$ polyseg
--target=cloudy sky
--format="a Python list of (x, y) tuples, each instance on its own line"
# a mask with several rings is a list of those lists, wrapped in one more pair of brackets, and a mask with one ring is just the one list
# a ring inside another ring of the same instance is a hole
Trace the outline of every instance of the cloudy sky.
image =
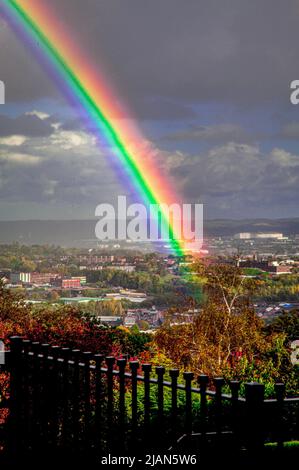
[[(126, 119), (135, 122), (148, 142), (156, 149), (157, 163), (183, 195), (184, 201), (204, 202), (206, 218), (285, 217), (298, 216), (299, 162), (299, 106), (290, 104), (290, 82), (299, 78), (299, 2), (295, 0), (278, 1), (266, 0), (98, 0), (51, 0), (50, 4), (57, 16), (76, 37), (94, 65), (107, 76), (119, 98), (126, 103)], [(0, 78), (6, 84), (6, 104), (0, 106), (0, 220), (48, 218), (91, 218), (98, 203), (114, 201), (118, 194), (132, 194), (114, 167), (112, 152), (104, 141), (98, 143), (48, 76), (27, 46), (19, 40), (2, 18), (0, 22)]]

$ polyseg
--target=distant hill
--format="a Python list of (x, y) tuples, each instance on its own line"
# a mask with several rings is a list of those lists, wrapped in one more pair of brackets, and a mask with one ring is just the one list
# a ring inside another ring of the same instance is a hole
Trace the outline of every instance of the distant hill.
[(27, 221), (0, 221), (0, 243), (5, 243), (18, 242), (22, 244), (50, 244), (68, 247), (76, 247), (87, 246), (89, 241), (95, 240), (95, 232), (94, 232), (96, 220), (29, 220)]
[[(94, 246), (96, 241), (94, 230), (95, 229), (96, 219), (92, 220), (39, 220), (17, 221), (0, 221), (0, 243), (11, 243), (17, 241), (24, 244), (53, 244), (68, 247), (83, 247)], [(205, 221), (204, 226), (204, 236), (231, 236), (239, 232), (281, 232), (285, 235), (299, 234), (299, 218), (287, 218), (285, 219), (247, 219), (241, 220), (219, 219)]]
[(299, 218), (285, 218), (281, 219), (244, 219), (240, 220), (228, 219), (220, 219), (208, 220), (204, 222), (204, 230), (205, 236), (231, 236), (240, 232), (280, 232), (287, 236), (297, 234), (299, 234)]

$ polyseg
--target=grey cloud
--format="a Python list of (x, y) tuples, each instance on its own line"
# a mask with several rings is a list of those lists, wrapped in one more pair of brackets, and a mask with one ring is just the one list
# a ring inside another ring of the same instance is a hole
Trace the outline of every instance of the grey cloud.
[(296, 209), (299, 193), (299, 156), (278, 148), (274, 149), (268, 153), (264, 153), (257, 145), (248, 145), (231, 142), (227, 144), (214, 147), (205, 153), (194, 156), (181, 154), (181, 159), (176, 166), (172, 164), (174, 160), (171, 153), (164, 158), (165, 165), (170, 168), (172, 176), (180, 187), (187, 201), (200, 201), (206, 204), (209, 211), (215, 216), (239, 216), (249, 209), (261, 215), (265, 213), (273, 214), (276, 209), (281, 210), (285, 204), (289, 210)]
[(54, 130), (51, 124), (51, 120), (47, 119), (41, 119), (35, 115), (31, 115), (25, 114), (15, 118), (11, 118), (4, 115), (0, 115), (0, 136), (5, 137), (13, 135), (23, 135), (29, 137), (44, 137), (48, 136), (52, 134)]
[(0, 41), (1, 45), (0, 52), (0, 62), (1, 66), (0, 70), (1, 78), (5, 83), (6, 103), (25, 101), (47, 97), (59, 98), (61, 96), (56, 87), (39, 61), (37, 55), (33, 55), (24, 41), (23, 37), (19, 37), (10, 27), (6, 22), (4, 17), (0, 17)]
[[(94, 65), (105, 72), (110, 82), (115, 85), (118, 97), (124, 100), (138, 117), (158, 118), (167, 116), (190, 114), (188, 103), (219, 101), (227, 102), (237, 105), (260, 105), (269, 101), (289, 103), (289, 83), (298, 76), (297, 46), (299, 38), (297, 1), (280, 2), (253, 0), (249, 2), (214, 0), (155, 0), (147, 3), (136, 0), (112, 0), (108, 2), (72, 0), (51, 0), (51, 6), (58, 16), (74, 33)], [(2, 27), (1, 40), (5, 47), (0, 49), (0, 63), (5, 65), (2, 79), (7, 80), (8, 90), (12, 98), (30, 99), (42, 96), (58, 96), (52, 83), (30, 56), (8, 28)]]
[(181, 141), (198, 141), (219, 142), (228, 141), (243, 142), (247, 142), (253, 138), (243, 129), (239, 125), (229, 124), (222, 124), (210, 126), (196, 126), (194, 125), (188, 129), (183, 130), (175, 132), (164, 137), (163, 140), (174, 141), (180, 142)]
[(280, 135), (279, 133), (279, 137), (289, 139), (295, 139), (295, 140), (299, 139), (299, 122), (293, 122), (286, 124), (282, 129)]
[(192, 108), (192, 107), (180, 102), (160, 97), (149, 99), (138, 99), (133, 101), (133, 106), (134, 112), (138, 117), (142, 119), (162, 120), (166, 120), (187, 119), (194, 118), (198, 115)]
[[(270, 217), (278, 207), (282, 210), (283, 204), (288, 204), (289, 211), (296, 207), (298, 199), (299, 177), (299, 156), (280, 148), (275, 148), (267, 153), (263, 152), (258, 145), (230, 142), (221, 145), (217, 145), (197, 155), (192, 155), (182, 152), (157, 151), (157, 164), (173, 183), (176, 190), (182, 193), (185, 201), (199, 201), (205, 204), (210, 214), (217, 216), (239, 217), (243, 213), (245, 208), (249, 210), (248, 216), (263, 216), (266, 210)], [(26, 202), (45, 204), (74, 204), (95, 207), (98, 203), (114, 200), (117, 194), (131, 194), (124, 178), (121, 185), (113, 169), (109, 163), (115, 161), (112, 152), (98, 147), (92, 137), (81, 131), (58, 129), (51, 136), (30, 138), (16, 150), (12, 147), (0, 150), (0, 197), (3, 203)]]
[(109, 164), (111, 157), (111, 151), (101, 149), (96, 146), (95, 141), (91, 136), (81, 131), (66, 131), (58, 129), (49, 136), (39, 136), (29, 138), (17, 148), (0, 146), (0, 198), (3, 203), (19, 202), (20, 204), (25, 202), (44, 204), (76, 204), (94, 207), (103, 200), (107, 202), (114, 198), (115, 194), (126, 193), (125, 189), (120, 187), (113, 170)]
[[(189, 142), (207, 142), (210, 150), (194, 155), (182, 152), (161, 152), (159, 164), (173, 181), (177, 190), (182, 190), (185, 198), (191, 200), (203, 199), (213, 215), (239, 216), (252, 209), (258, 211), (252, 216), (285, 213), (284, 203), (288, 205), (288, 211), (297, 206), (299, 181), (298, 170), (299, 156), (280, 149), (265, 151), (253, 143), (262, 140), (299, 139), (296, 109), (289, 101), (289, 83), (298, 77), (299, 8), (297, 0), (285, 2), (253, 0), (245, 2), (238, 0), (153, 0), (149, 2), (137, 0), (110, 0), (102, 3), (97, 0), (39, 0), (53, 8), (59, 19), (73, 33), (94, 66), (106, 74), (108, 82), (116, 90), (115, 99), (124, 101), (124, 118), (161, 120), (159, 135), (167, 133), (168, 142), (184, 143), (179, 148), (186, 148)], [(91, 139), (81, 134), (82, 124), (77, 120), (63, 122), (58, 132), (52, 126), (54, 120), (22, 115), (15, 119), (0, 115), (0, 151), (6, 157), (0, 158), (0, 195), (3, 200), (62, 203), (92, 204), (101, 197), (110, 198), (123, 189), (105, 159), (113, 161), (111, 150), (102, 141), (100, 148), (93, 145)], [(58, 113), (61, 105), (61, 94), (23, 41), (0, 19), (0, 47), (1, 80), (5, 80), (8, 106), (11, 102), (22, 103), (42, 98), (56, 99)], [(262, 119), (265, 112), (273, 115), (273, 129), (279, 124), (283, 130), (272, 134), (268, 123)], [(164, 124), (163, 120), (182, 120), (181, 131), (171, 132), (172, 122)], [(211, 124), (198, 125), (199, 119), (195, 111), (201, 103), (202, 122)], [(247, 131), (237, 124), (238, 115), (251, 131)], [(22, 135), (28, 138), (23, 142), (15, 138)], [(13, 146), (18, 142), (18, 154)], [(261, 122), (261, 130), (255, 130)]]

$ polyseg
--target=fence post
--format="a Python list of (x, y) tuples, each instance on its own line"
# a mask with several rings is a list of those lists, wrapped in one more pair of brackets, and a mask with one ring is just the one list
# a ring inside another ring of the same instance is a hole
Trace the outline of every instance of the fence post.
[(95, 428), (96, 434), (95, 441), (96, 454), (101, 456), (102, 440), (102, 394), (102, 363), (104, 359), (104, 354), (95, 354), (94, 357), (96, 365), (96, 370), (95, 374), (96, 386), (95, 395), (96, 393), (95, 417)]
[(192, 381), (195, 375), (191, 372), (184, 372), (183, 375), (185, 382), (186, 403), (185, 416), (185, 420), (186, 418), (185, 424), (186, 434), (191, 434), (192, 432), (192, 391), (191, 393)]
[(9, 440), (9, 449), (14, 461), (18, 462), (21, 456), (22, 432), (21, 433), (22, 427), (22, 350), (23, 346), (21, 337), (15, 336), (10, 338), (10, 358), (11, 362), (10, 377), (10, 417)]
[(40, 398), (40, 378), (41, 366), (39, 357), (40, 351), (40, 342), (34, 341), (36, 342), (32, 342), (32, 348), (33, 356), (32, 360), (33, 364), (32, 375), (32, 380), (33, 392), (32, 399), (33, 404), (32, 417), (32, 442), (33, 448), (37, 450), (40, 449), (41, 442), (40, 414), (41, 407)]
[(113, 445), (113, 432), (112, 428), (113, 416), (113, 367), (115, 362), (115, 358), (112, 356), (107, 356), (106, 358), (107, 370), (107, 424), (108, 444), (108, 448), (111, 448)]
[(91, 411), (90, 394), (91, 390), (90, 383), (90, 361), (92, 356), (92, 352), (86, 351), (82, 353), (82, 357), (84, 365), (84, 429), (84, 451), (88, 451), (91, 446), (91, 435), (90, 430), (91, 422), (90, 424), (91, 416)]
[(45, 449), (48, 445), (48, 423), (49, 403), (50, 399), (49, 388), (49, 364), (48, 360), (49, 348), (49, 344), (45, 343), (41, 345), (41, 352), (43, 357), (42, 362), (42, 379), (41, 402), (41, 429), (42, 445)]
[(206, 374), (201, 374), (200, 376), (199, 374), (197, 381), (199, 385), (200, 389), (200, 421), (202, 434), (203, 438), (205, 437), (207, 429), (207, 387), (209, 382), (209, 378)]
[(180, 375), (179, 369), (171, 369), (169, 372), (171, 379), (171, 423), (172, 435), (171, 437), (174, 441), (177, 435), (177, 428), (176, 430), (177, 418), (178, 411), (177, 404), (177, 389), (178, 381), (179, 373)]
[(131, 402), (132, 410), (132, 440), (133, 444), (136, 438), (137, 426), (137, 373), (139, 366), (139, 362), (137, 361), (130, 361), (131, 376), (132, 404)]
[(80, 361), (81, 351), (78, 349), (72, 349), (73, 367), (73, 381), (72, 400), (73, 404), (72, 411), (73, 438), (73, 449), (76, 453), (79, 451), (80, 439), (80, 404), (81, 400), (80, 389)]
[(69, 361), (71, 352), (70, 348), (65, 347), (61, 349), (62, 353), (62, 357), (63, 361), (62, 374), (63, 374), (62, 381), (62, 444), (63, 448), (67, 446), (68, 436), (68, 431), (69, 409), (69, 379), (70, 381), (69, 372)]
[(161, 366), (157, 366), (155, 370), (156, 370), (157, 377), (158, 381), (158, 416), (160, 424), (164, 423), (163, 422), (164, 412), (164, 394), (163, 377), (165, 373), (165, 368)]
[(232, 398), (231, 407), (231, 424), (235, 442), (236, 444), (239, 440), (239, 427), (238, 423), (240, 419), (239, 411), (239, 400), (238, 402), (240, 386), (240, 381), (235, 380), (231, 380), (229, 383)]
[(31, 373), (29, 361), (29, 352), (31, 345), (31, 340), (23, 340), (23, 352), (24, 354), (22, 363), (23, 371), (23, 401), (24, 405), (23, 414), (23, 429), (24, 434), (23, 443), (24, 448), (29, 448), (30, 442), (30, 417), (31, 411), (30, 388), (30, 381)]
[(225, 382), (223, 378), (222, 377), (218, 377), (213, 380), (215, 387), (216, 391), (215, 400), (215, 406), (216, 414), (215, 419), (216, 425), (216, 429), (218, 436), (221, 434), (222, 426), (222, 388)]
[(142, 364), (142, 369), (144, 373), (144, 421), (145, 433), (148, 433), (150, 414), (150, 375), (152, 368), (151, 364)]
[(119, 427), (121, 436), (121, 440), (120, 447), (124, 448), (125, 428), (125, 371), (127, 360), (123, 358), (121, 358), (117, 360), (117, 365), (119, 369)]
[(58, 446), (59, 430), (59, 387), (60, 383), (59, 378), (59, 368), (58, 359), (60, 351), (60, 347), (56, 345), (50, 347), (50, 353), (52, 357), (51, 383), (51, 400), (50, 413), (51, 419), (50, 426), (51, 444), (54, 450)]
[(126, 359), (122, 358), (121, 359), (117, 359), (117, 365), (119, 369), (119, 407), (120, 421), (123, 426), (124, 421), (125, 411), (125, 377)]
[(247, 440), (247, 445), (249, 452), (254, 456), (259, 454), (257, 453), (263, 449), (264, 439), (264, 385), (256, 382), (249, 383), (245, 383), (245, 393), (247, 413), (247, 418), (246, 422), (247, 428), (246, 432)]
[(281, 449), (283, 448), (284, 436), (284, 424), (283, 415), (284, 407), (285, 389), (285, 385), (282, 383), (276, 383), (275, 386), (276, 397), (277, 401), (276, 406), (277, 404), (276, 429), (276, 436), (278, 448)]

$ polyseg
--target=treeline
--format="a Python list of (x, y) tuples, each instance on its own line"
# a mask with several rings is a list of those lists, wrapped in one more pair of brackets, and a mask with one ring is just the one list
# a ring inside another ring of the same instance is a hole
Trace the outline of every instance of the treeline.
[(115, 269), (104, 269), (100, 271), (87, 271), (86, 274), (88, 283), (97, 283), (101, 287), (113, 286), (117, 287), (121, 286), (123, 288), (138, 290), (151, 294), (160, 294), (173, 292), (182, 286), (182, 281), (177, 277), (168, 274), (164, 276), (150, 273), (144, 271), (140, 272), (127, 273), (127, 272)]
[(281, 275), (274, 278), (270, 278), (263, 281), (262, 282), (259, 287), (258, 293), (255, 297), (257, 300), (262, 299), (268, 301), (292, 301), (299, 302), (299, 276), (295, 274), (289, 275)]
[(61, 257), (71, 254), (71, 250), (66, 250), (58, 246), (50, 245), (33, 245), (31, 246), (14, 243), (9, 245), (0, 245), (0, 269), (10, 269), (13, 271), (20, 271), (24, 272), (37, 271), (43, 272), (44, 271), (49, 271), (52, 266), (60, 264)]

